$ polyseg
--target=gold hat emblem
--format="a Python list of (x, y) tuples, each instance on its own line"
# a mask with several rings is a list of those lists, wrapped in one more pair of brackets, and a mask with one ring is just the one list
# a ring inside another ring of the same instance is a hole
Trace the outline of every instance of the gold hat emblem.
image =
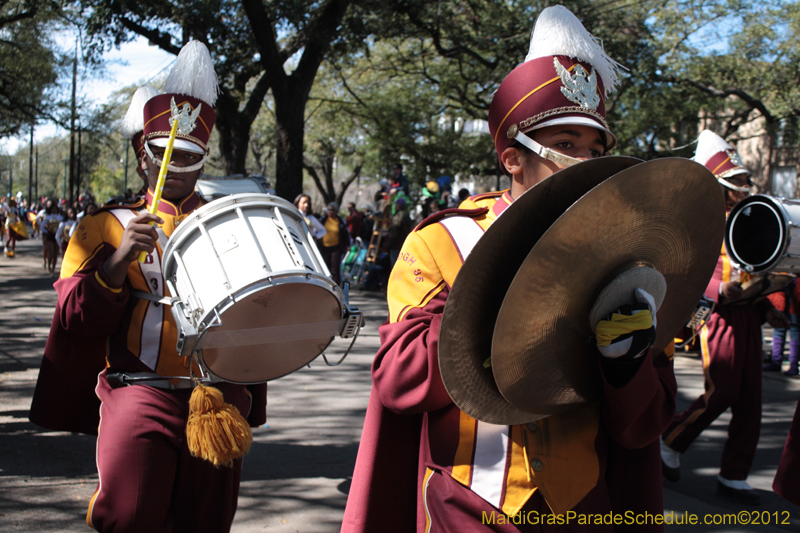
[(585, 108), (596, 110), (600, 102), (600, 96), (597, 90), (597, 76), (593, 67), (590, 75), (580, 64), (576, 64), (573, 75), (559, 62), (557, 58), (554, 58), (554, 64), (556, 71), (562, 82), (561, 91), (567, 99)]

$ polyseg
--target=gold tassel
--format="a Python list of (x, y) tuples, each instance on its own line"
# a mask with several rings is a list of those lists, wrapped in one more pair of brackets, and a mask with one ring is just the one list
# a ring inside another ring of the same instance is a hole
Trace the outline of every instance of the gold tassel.
[(230, 467), (235, 459), (240, 458), (249, 451), (252, 441), (252, 433), (249, 425), (235, 406), (224, 402), (222, 392), (215, 388), (198, 384), (193, 391), (190, 399), (189, 414), (186, 431), (189, 449), (192, 455), (213, 463), (216, 467), (225, 466)]

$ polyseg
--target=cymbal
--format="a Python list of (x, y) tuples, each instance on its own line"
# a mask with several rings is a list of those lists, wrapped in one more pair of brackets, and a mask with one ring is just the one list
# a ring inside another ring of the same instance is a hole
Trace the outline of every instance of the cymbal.
[(438, 343), (440, 372), (446, 389), (457, 406), (473, 418), (492, 424), (520, 424), (534, 421), (541, 418), (516, 408), (507, 402), (499, 392), (490, 368), (483, 367), (491, 353), (492, 337), (495, 322), (506, 292), (519, 268), (536, 242), (545, 232), (574, 202), (604, 180), (625, 169), (641, 163), (639, 159), (617, 156), (609, 156), (588, 161), (563, 169), (531, 188), (514, 201), (488, 229), (474, 247), (462, 266), (448, 296), (441, 323)]
[(654, 354), (663, 351), (688, 319), (712, 276), (723, 241), (725, 225), (725, 204), (716, 179), (704, 166), (687, 159), (667, 158), (643, 163), (616, 174), (590, 191), (567, 210), (538, 241), (523, 263), (509, 288), (497, 318), (492, 345), (492, 371), (501, 394), (516, 408), (542, 417), (566, 411), (600, 398), (599, 355), (589, 322), (589, 312), (601, 291), (619, 274), (639, 266), (654, 268), (664, 276), (667, 287), (663, 302), (657, 314), (657, 334), (652, 349)]

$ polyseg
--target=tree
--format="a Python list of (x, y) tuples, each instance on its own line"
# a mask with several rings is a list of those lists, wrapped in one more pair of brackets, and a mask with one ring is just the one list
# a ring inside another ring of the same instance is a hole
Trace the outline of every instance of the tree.
[(0, 0), (0, 137), (15, 135), (38, 120), (42, 115), (53, 117), (50, 94), (56, 83), (58, 59), (48, 38), (48, 27), (54, 16), (48, 3), (31, 0)]
[(182, 44), (193, 38), (208, 44), (221, 84), (221, 94), (217, 103), (217, 127), (220, 132), (220, 151), (227, 173), (242, 173), (245, 169), (251, 124), (257, 116), (267, 93), (271, 91), (275, 104), (277, 194), (285, 198), (292, 198), (302, 190), (303, 119), (307, 98), (319, 67), (333, 46), (346, 49), (345, 35), (352, 36), (352, 31), (359, 32), (361, 24), (357, 18), (344, 19), (351, 0), (326, 0), (316, 3), (210, 0), (201, 3), (185, 0), (166, 2), (158, 0), (142, 0), (134, 13), (123, 0), (91, 0), (82, 4), (87, 11), (89, 35), (94, 39), (95, 53), (127, 39), (133, 34), (144, 36), (164, 50), (177, 54)]

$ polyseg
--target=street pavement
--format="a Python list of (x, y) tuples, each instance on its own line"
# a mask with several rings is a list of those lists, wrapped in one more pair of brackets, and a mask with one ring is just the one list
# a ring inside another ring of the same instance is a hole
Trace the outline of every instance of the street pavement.
[[(349, 356), (338, 367), (328, 367), (320, 359), (290, 375), (269, 384), (268, 425), (254, 430), (254, 444), (245, 462), (237, 515), (233, 527), (234, 533), (277, 532), (327, 533), (339, 530), (356, 455), (371, 382), (368, 368), (379, 344), (377, 328), (385, 319), (387, 310), (384, 294), (353, 291), (351, 299), (366, 315), (366, 324)], [(94, 460), (94, 437), (44, 430), (28, 422), (27, 414), (55, 303), (54, 280), (41, 267), (41, 244), (37, 241), (20, 242), (16, 259), (0, 258), (0, 389), (0, 532), (59, 532), (88, 531), (84, 514), (97, 481)], [(716, 520), (743, 511), (767, 525), (669, 525), (666, 531), (771, 532), (800, 530), (800, 509), (772, 493), (771, 484), (800, 391), (800, 380), (772, 374), (764, 376), (764, 410), (759, 448), (749, 480), (762, 496), (762, 506), (746, 508), (718, 497), (715, 492), (719, 457), (726, 435), (729, 412), (723, 415), (699, 437), (683, 458), (682, 479), (675, 484), (665, 482), (665, 512), (684, 517), (692, 514)], [(678, 408), (682, 410), (704, 389), (699, 355), (681, 353), (675, 358), (679, 389)], [(328, 360), (335, 360), (347, 349), (347, 342), (338, 340), (327, 350)], [(765, 329), (765, 341), (770, 341), (770, 331)]]

